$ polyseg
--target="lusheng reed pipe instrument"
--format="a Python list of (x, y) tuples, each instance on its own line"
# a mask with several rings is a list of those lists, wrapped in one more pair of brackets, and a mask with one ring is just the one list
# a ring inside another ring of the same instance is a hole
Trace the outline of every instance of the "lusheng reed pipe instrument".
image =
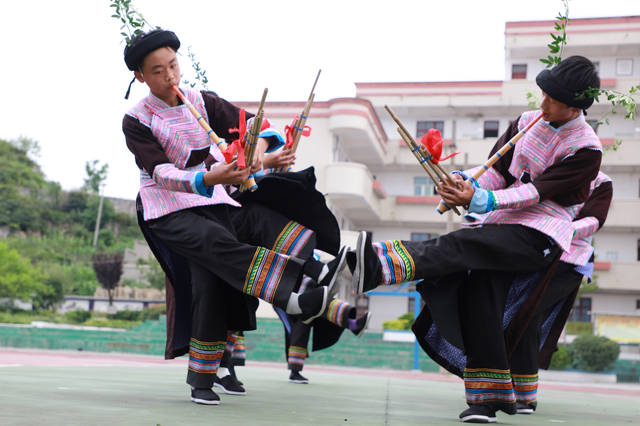
[[(257, 112), (252, 121), (251, 125), (244, 138), (244, 151), (247, 167), (251, 167), (257, 144), (264, 117), (264, 105), (268, 91), (265, 87)], [(252, 192), (256, 190), (258, 186), (256, 184), (254, 175), (251, 175), (240, 187), (240, 191), (250, 190)]]
[[(518, 141), (522, 138), (527, 131), (542, 118), (543, 114), (541, 111), (540, 114), (536, 117), (523, 129), (514, 136), (501, 148), (492, 156), (472, 175), (471, 179), (475, 181), (491, 167), (496, 162), (506, 154), (509, 150), (513, 148)], [(441, 201), (441, 202), (436, 210), (441, 214), (447, 211), (449, 207)]]
[(201, 126), (207, 133), (209, 137), (216, 146), (223, 152), (227, 149), (227, 145), (224, 139), (219, 138), (211, 128), (207, 122), (188, 99), (184, 95), (177, 86), (173, 85), (171, 89), (188, 108), (192, 114), (196, 119)]
[[(439, 191), (441, 189), (439, 181), (447, 182), (451, 185), (455, 186), (453, 179), (442, 169), (437, 167), (432, 160), (432, 155), (428, 152), (426, 148), (418, 144), (405, 127), (389, 106), (385, 105), (384, 107), (398, 126), (398, 132), (402, 138), (409, 147), (414, 155), (433, 181)], [(453, 211), (460, 216), (460, 211), (454, 206)]]
[[(295, 118), (293, 123), (285, 127), (286, 142), (284, 150), (288, 150), (294, 153), (296, 152), (301, 136), (308, 136), (310, 131), (309, 127), (305, 126), (315, 95), (314, 91), (320, 75), (321, 70), (319, 70), (316, 77), (308, 99), (301, 114)], [(283, 172), (289, 172), (293, 169), (290, 165), (285, 167), (281, 167), (278, 171)]]

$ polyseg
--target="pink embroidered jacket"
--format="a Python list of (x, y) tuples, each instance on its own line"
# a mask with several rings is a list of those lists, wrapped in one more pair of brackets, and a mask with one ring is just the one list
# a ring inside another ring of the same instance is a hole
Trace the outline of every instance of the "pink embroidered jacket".
[[(207, 169), (201, 153), (208, 152), (218, 161), (224, 160), (217, 146), (211, 142), (208, 136), (185, 105), (170, 107), (163, 101), (150, 93), (126, 114), (150, 130), (149, 138), (154, 138), (161, 148), (162, 158), (167, 158), (160, 164), (155, 164), (152, 169), (140, 166), (140, 195), (143, 207), (145, 220), (155, 219), (176, 211), (194, 207), (219, 204), (226, 204), (234, 206), (241, 206), (237, 202), (230, 198), (222, 185), (207, 187), (202, 180)], [(209, 123), (209, 118), (201, 92), (189, 89), (182, 89), (188, 99)], [(227, 123), (236, 109), (216, 96), (215, 101), (227, 106), (221, 109), (221, 118), (230, 128), (232, 123)], [(282, 138), (274, 129), (269, 128), (259, 135), (263, 137), (273, 136), (281, 142)], [(198, 164), (194, 164), (192, 154), (196, 154), (195, 158), (202, 158)], [(132, 149), (140, 165), (139, 153)], [(125, 135), (129, 137), (127, 131), (125, 126)], [(151, 175), (147, 170), (152, 170)]]
[[(569, 250), (573, 235), (572, 221), (576, 211), (570, 206), (564, 206), (549, 198), (542, 200), (534, 182), (548, 169), (562, 167), (563, 162), (583, 149), (602, 151), (599, 139), (582, 115), (558, 128), (554, 128), (547, 122), (541, 120), (532, 127), (515, 146), (508, 168), (508, 173), (515, 178), (509, 186), (503, 174), (492, 167), (477, 180), (482, 188), (491, 190), (494, 200), (493, 210), (485, 215), (484, 223), (501, 224), (520, 224), (537, 230), (549, 236), (565, 251)], [(522, 114), (518, 122), (518, 129), (523, 129), (540, 111), (531, 111)], [(597, 171), (599, 163), (593, 165)], [(593, 179), (592, 175), (584, 184)], [(471, 174), (475, 170), (471, 170), (466, 173)]]

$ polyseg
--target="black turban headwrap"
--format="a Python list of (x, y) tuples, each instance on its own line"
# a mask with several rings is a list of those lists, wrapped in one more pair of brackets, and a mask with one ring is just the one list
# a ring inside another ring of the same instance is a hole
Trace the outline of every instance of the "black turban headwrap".
[[(180, 41), (174, 32), (160, 29), (155, 29), (145, 33), (134, 37), (124, 49), (124, 58), (127, 68), (131, 71), (138, 71), (144, 59), (148, 54), (157, 49), (163, 47), (170, 47), (176, 52), (180, 46)], [(125, 98), (126, 100), (129, 96), (131, 85), (135, 78), (130, 82)]]
[(536, 79), (537, 85), (545, 92), (554, 99), (564, 103), (569, 106), (578, 108), (586, 111), (593, 103), (594, 99), (582, 92), (590, 88), (600, 89), (600, 79), (593, 63), (588, 59), (582, 56), (572, 56), (563, 60), (557, 65), (551, 69), (546, 69), (539, 73)]

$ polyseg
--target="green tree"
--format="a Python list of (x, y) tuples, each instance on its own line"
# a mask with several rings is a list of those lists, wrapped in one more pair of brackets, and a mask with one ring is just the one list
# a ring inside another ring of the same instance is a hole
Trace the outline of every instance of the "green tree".
[(10, 248), (6, 242), (0, 240), (0, 297), (14, 299), (29, 300), (36, 293), (46, 291), (42, 281), (42, 276), (40, 272), (37, 268), (32, 266), (29, 259), (21, 257), (19, 253), (15, 250)]
[(94, 160), (90, 162), (88, 160), (85, 164), (85, 169), (87, 176), (84, 181), (83, 189), (88, 192), (94, 194), (98, 195), (100, 192), (100, 187), (107, 177), (108, 171), (108, 164), (99, 165), (99, 160)]
[(151, 258), (147, 259), (138, 259), (138, 265), (148, 265), (148, 267), (144, 273), (144, 277), (148, 282), (150, 287), (162, 290), (165, 288), (165, 274), (162, 268), (155, 258)]
[(573, 358), (576, 363), (576, 367), (588, 371), (605, 371), (611, 368), (613, 364), (617, 359), (621, 349), (617, 343), (603, 336), (581, 335), (573, 341), (572, 345), (573, 351)]

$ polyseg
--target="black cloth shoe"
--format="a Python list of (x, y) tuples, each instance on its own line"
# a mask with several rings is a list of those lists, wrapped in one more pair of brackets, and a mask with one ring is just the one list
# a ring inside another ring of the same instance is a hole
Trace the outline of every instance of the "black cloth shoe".
[(202, 388), (200, 389), (196, 388), (192, 388), (191, 393), (191, 401), (199, 404), (210, 405), (219, 405), (220, 401), (220, 397), (210, 388)]
[(304, 324), (310, 324), (315, 319), (323, 314), (326, 308), (328, 299), (329, 288), (325, 286), (321, 286), (305, 292), (298, 297), (298, 303), (302, 312), (301, 314), (300, 314)]
[(373, 289), (379, 285), (381, 281), (381, 266), (371, 242), (371, 233), (362, 230), (359, 235), (355, 250), (356, 258), (356, 262), (353, 275), (354, 289), (358, 295)]
[(497, 420), (495, 410), (490, 407), (486, 405), (475, 405), (471, 406), (460, 414), (459, 417), (462, 422), (477, 423), (495, 423)]
[(364, 316), (361, 317), (356, 320), (356, 328), (354, 329), (350, 329), (355, 336), (359, 337), (366, 328), (370, 320), (372, 315), (371, 312), (366, 312)]
[(326, 286), (330, 289), (332, 289), (336, 281), (336, 279), (346, 264), (347, 247), (342, 247), (337, 256), (332, 260), (326, 264), (328, 270), (327, 274), (323, 278), (318, 284), (322, 286)]
[(532, 413), (536, 411), (537, 403), (526, 403), (516, 402), (516, 406), (517, 414), (534, 414)]
[(245, 389), (241, 386), (235, 378), (229, 374), (225, 377), (221, 378), (214, 376), (214, 386), (220, 388), (224, 393), (232, 395), (245, 395), (246, 393)]
[(289, 382), (301, 384), (308, 384), (309, 380), (300, 374), (299, 371), (291, 371), (291, 373), (289, 377)]

